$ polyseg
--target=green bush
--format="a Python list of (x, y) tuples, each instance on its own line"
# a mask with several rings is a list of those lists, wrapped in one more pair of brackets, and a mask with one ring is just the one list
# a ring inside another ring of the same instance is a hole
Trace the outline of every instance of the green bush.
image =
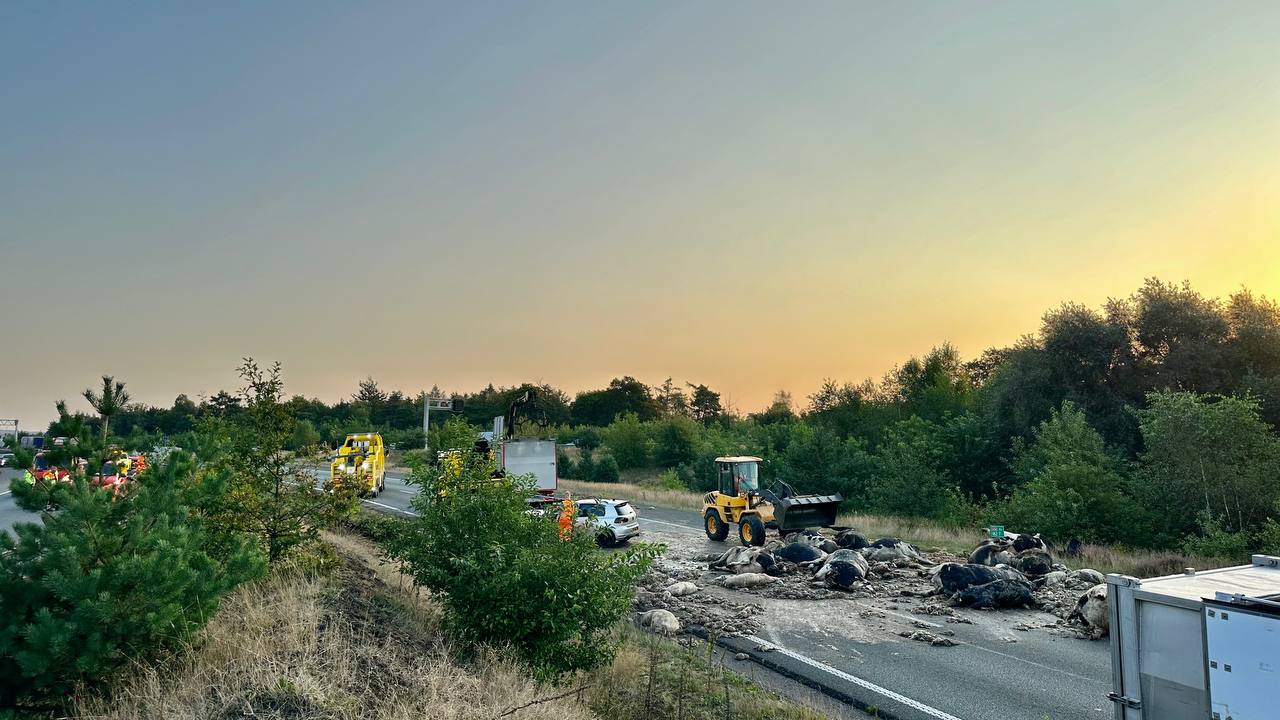
[(1229, 559), (1238, 562), (1244, 562), (1248, 560), (1253, 543), (1246, 533), (1229, 531), (1207, 511), (1201, 511), (1197, 516), (1198, 534), (1190, 535), (1183, 540), (1182, 551), (1187, 554), (1205, 557)]
[(664, 420), (657, 424), (655, 435), (654, 458), (659, 467), (670, 468), (691, 462), (696, 456), (700, 426), (692, 419), (682, 416), (674, 416)]
[(529, 476), (508, 478), (505, 482), (492, 482), (484, 463), (467, 456), (460, 478), (444, 480), (428, 476), (418, 478), (424, 489), (412, 503), (419, 516), (405, 522), (404, 531), (383, 541), (390, 556), (405, 563), (406, 570), (421, 584), (438, 593), (445, 610), (445, 625), (463, 643), (509, 647), (542, 678), (550, 679), (565, 673), (596, 667), (612, 658), (614, 649), (610, 630), (631, 607), (634, 582), (643, 574), (656, 552), (643, 544), (615, 554), (598, 552), (592, 533), (577, 531), (562, 539), (558, 524), (527, 515), (525, 499), (534, 489)]
[(648, 467), (651, 457), (651, 443), (647, 426), (633, 412), (618, 417), (603, 433), (604, 443), (618, 464), (619, 468), (625, 469)]
[(179, 454), (131, 484), (119, 499), (81, 479), (59, 487), (58, 510), (46, 513), (41, 524), (19, 523), (11, 534), (0, 534), (0, 705), (54, 705), (79, 686), (105, 681), (131, 662), (178, 643), (203, 625), (228, 590), (263, 571), (262, 557), (251, 543), (241, 542), (237, 550), (217, 559), (206, 550), (204, 529), (179, 502), (178, 486), (194, 465)]
[(669, 469), (660, 473), (657, 478), (656, 486), (663, 489), (676, 490), (686, 490), (689, 488), (682, 479), (677, 471), (673, 469)]
[(596, 482), (609, 483), (617, 483), (620, 478), (620, 474), (619, 465), (611, 455), (603, 455), (595, 465), (591, 479)]
[(571, 479), (575, 477), (575, 465), (573, 461), (565, 450), (558, 447), (556, 451), (557, 475), (561, 478), (567, 478)]

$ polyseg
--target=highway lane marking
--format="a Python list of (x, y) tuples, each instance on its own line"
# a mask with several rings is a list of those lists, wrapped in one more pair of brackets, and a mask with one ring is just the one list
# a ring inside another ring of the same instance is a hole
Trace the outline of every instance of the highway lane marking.
[(9, 495), (12, 491), (10, 490), (8, 490), (1, 493), (0, 492), (0, 496)]
[(878, 685), (862, 678), (857, 677), (821, 662), (790, 650), (753, 635), (748, 635), (746, 639), (755, 643), (763, 649), (772, 651), (791, 658), (824, 672), (916, 710), (938, 720), (962, 720), (958, 717)]
[(414, 517), (418, 517), (418, 514), (412, 511), (398, 508), (374, 501), (365, 499), (362, 502), (384, 508), (392, 511), (406, 514)]
[(642, 525), (646, 523), (655, 523), (679, 528), (687, 530), (697, 530), (698, 528), (691, 526), (653, 519), (639, 518), (639, 520)]

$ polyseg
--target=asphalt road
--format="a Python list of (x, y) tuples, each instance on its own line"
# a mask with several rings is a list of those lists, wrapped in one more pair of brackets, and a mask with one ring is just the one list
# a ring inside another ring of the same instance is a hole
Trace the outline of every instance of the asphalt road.
[[(761, 639), (800, 656), (790, 664), (829, 676), (822, 679), (846, 688), (853, 697), (874, 697), (875, 691), (856, 684), (857, 679), (896, 693), (922, 705), (923, 709), (887, 697), (875, 704), (907, 720), (952, 716), (966, 720), (1104, 720), (1113, 714), (1106, 696), (1110, 689), (1110, 659), (1108, 643), (1057, 637), (1044, 632), (1018, 632), (1011, 629), (1016, 622), (1006, 612), (972, 613), (973, 625), (947, 625), (960, 645), (950, 648), (936, 648), (914, 641), (866, 642), (856, 638), (834, 637), (818, 623), (798, 622), (796, 618), (774, 618), (761, 630)], [(689, 511), (639, 505), (637, 509), (642, 530), (647, 524), (654, 530), (704, 536), (697, 515)], [(388, 474), (386, 491), (378, 499), (363, 501), (376, 509), (407, 514), (413, 491), (398, 477)], [(726, 546), (703, 539), (709, 552), (721, 550)]]
[(10, 488), (10, 484), (13, 479), (20, 476), (21, 472), (10, 468), (0, 468), (0, 530), (10, 530), (17, 522), (38, 522), (38, 516), (18, 508), (14, 501)]

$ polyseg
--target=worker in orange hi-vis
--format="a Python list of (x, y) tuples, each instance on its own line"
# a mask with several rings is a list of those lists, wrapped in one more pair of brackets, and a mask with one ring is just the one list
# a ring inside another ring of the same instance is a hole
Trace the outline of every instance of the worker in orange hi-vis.
[(573, 526), (576, 513), (576, 506), (572, 500), (571, 494), (566, 496), (562, 504), (562, 510), (559, 517), (560, 532), (562, 539), (567, 539), (571, 533)]

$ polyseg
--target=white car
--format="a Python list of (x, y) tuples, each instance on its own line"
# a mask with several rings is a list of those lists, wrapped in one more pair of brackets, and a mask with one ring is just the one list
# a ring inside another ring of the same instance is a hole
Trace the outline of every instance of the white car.
[(574, 523), (580, 527), (594, 527), (598, 529), (597, 540), (603, 546), (611, 546), (625, 543), (640, 534), (640, 529), (635, 511), (627, 501), (612, 499), (581, 499), (575, 501), (578, 509), (578, 515)]
[(5, 467), (14, 463), (16, 457), (14, 453), (6, 451), (0, 451), (0, 467)]

